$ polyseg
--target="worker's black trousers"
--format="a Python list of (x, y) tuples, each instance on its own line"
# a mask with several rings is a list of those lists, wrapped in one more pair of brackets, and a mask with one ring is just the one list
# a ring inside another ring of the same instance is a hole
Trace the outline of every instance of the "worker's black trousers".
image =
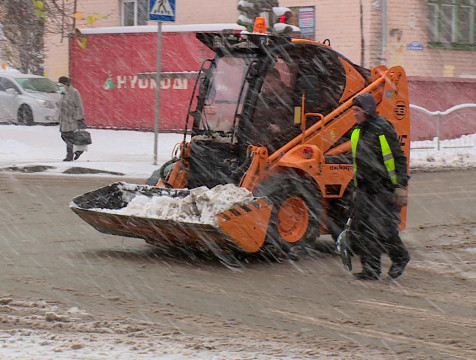
[(378, 191), (366, 191), (358, 190), (355, 199), (352, 217), (351, 232), (351, 240), (352, 250), (355, 254), (360, 256), (363, 270), (375, 273), (376, 275), (380, 275), (381, 271), (381, 255), (386, 252), (394, 264), (398, 265), (401, 264), (405, 265), (409, 259), (409, 254), (407, 250), (399, 236), (398, 226), (400, 222), (400, 208), (393, 203), (393, 192), (385, 189)]
[(67, 154), (66, 155), (66, 159), (71, 160), (73, 160), (73, 155), (74, 135), (74, 131), (71, 131), (67, 132), (61, 132), (61, 136), (62, 140), (66, 143), (66, 150)]

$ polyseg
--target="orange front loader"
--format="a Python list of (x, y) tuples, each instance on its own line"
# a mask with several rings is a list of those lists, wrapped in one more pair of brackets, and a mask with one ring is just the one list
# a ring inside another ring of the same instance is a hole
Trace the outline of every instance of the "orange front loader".
[[(72, 209), (92, 226), (105, 233), (142, 238), (152, 244), (185, 247), (193, 246), (219, 251), (225, 248), (250, 253), (261, 251), (279, 255), (298, 247), (312, 246), (320, 234), (331, 233), (335, 239), (346, 222), (352, 195), (352, 166), (350, 136), (355, 121), (351, 108), (352, 98), (363, 92), (371, 92), (377, 100), (377, 112), (392, 122), (400, 136), (402, 147), (408, 158), (410, 122), (407, 83), (404, 70), (398, 66), (388, 69), (383, 65), (370, 70), (355, 65), (327, 45), (312, 41), (254, 34), (202, 34), (196, 36), (216, 53), (215, 58), (205, 60), (199, 74), (189, 108), (184, 136), (175, 157), (158, 171), (160, 178), (156, 186), (136, 186), (115, 184), (78, 197), (72, 201)], [(100, 209), (116, 209), (126, 206), (135, 195), (182, 197), (188, 195), (188, 189), (204, 186), (210, 188), (222, 184), (233, 184), (248, 189), (256, 197), (250, 203), (216, 214), (219, 226), (115, 214)], [(265, 105), (264, 90), (270, 69), (277, 69), (282, 83), (289, 95), (286, 99), (292, 112), (287, 114)], [(271, 122), (280, 124), (278, 133), (268, 131)], [(406, 208), (402, 208), (401, 228), (405, 226)]]

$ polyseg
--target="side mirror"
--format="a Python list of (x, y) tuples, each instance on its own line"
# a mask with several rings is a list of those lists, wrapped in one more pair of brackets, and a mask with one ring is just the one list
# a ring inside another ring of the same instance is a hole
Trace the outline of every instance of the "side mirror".
[(253, 81), (259, 74), (259, 70), (256, 61), (251, 64), (250, 65), (249, 69), (246, 75), (247, 75), (247, 81)]
[(16, 95), (19, 93), (13, 88), (9, 88), (5, 90), (6, 92), (7, 93), (11, 95)]

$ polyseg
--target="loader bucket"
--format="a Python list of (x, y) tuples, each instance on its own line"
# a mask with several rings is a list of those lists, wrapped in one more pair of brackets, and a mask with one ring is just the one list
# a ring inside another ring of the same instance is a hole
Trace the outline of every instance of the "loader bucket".
[(141, 238), (151, 244), (166, 247), (195, 248), (214, 251), (222, 249), (239, 251), (251, 253), (256, 252), (260, 249), (264, 242), (272, 208), (271, 202), (266, 198), (255, 198), (250, 202), (216, 214), (217, 224), (189, 222), (181, 220), (181, 213), (173, 219), (163, 219), (152, 216), (140, 216), (119, 213), (137, 196), (156, 197), (165, 196), (175, 198), (185, 198), (190, 194), (190, 190), (174, 189), (165, 189), (144, 185), (135, 185), (118, 182), (74, 198), (70, 205), (71, 209), (86, 222), (102, 233), (130, 237)]

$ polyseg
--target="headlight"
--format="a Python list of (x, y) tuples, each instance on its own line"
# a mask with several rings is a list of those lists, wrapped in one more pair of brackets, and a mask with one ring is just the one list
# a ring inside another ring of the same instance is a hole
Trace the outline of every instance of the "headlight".
[(49, 101), (51, 100), (39, 99), (40, 98), (35, 98), (36, 101), (41, 105), (47, 108), (51, 108), (51, 109), (55, 108), (53, 102)]

